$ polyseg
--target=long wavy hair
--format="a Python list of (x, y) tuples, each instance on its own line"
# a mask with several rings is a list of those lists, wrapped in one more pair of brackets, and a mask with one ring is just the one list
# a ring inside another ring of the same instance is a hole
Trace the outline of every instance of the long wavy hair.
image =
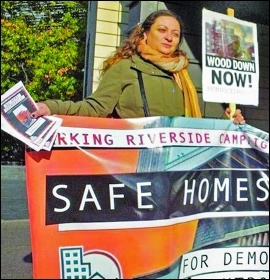
[(150, 14), (142, 23), (137, 25), (132, 31), (129, 36), (125, 39), (117, 49), (104, 60), (102, 69), (100, 70), (100, 74), (102, 77), (109, 68), (120, 60), (129, 58), (137, 52), (137, 47), (139, 43), (144, 37), (144, 32), (148, 32), (155, 21), (158, 17), (163, 16), (169, 16), (175, 18), (179, 23), (181, 32), (180, 33), (180, 38), (178, 46), (174, 52), (174, 56), (178, 56), (180, 54), (185, 54), (181, 49), (180, 51), (180, 46), (183, 40), (184, 35), (183, 31), (184, 27), (180, 16), (169, 10), (159, 10)]

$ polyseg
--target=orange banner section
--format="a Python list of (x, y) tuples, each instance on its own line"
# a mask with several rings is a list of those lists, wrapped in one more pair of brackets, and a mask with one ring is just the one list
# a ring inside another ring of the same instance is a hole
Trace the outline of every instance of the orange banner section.
[[(84, 153), (81, 149), (54, 149), (50, 152), (44, 151), (38, 152), (27, 150), (26, 155), (27, 186), (33, 261), (33, 278), (62, 279), (64, 274), (63, 262), (60, 252), (60, 248), (66, 248), (81, 247), (81, 253), (87, 256), (94, 252), (101, 256), (101, 252), (107, 252), (107, 256), (120, 264), (115, 278), (133, 278), (137, 276), (149, 274), (171, 266), (183, 253), (189, 251), (192, 247), (197, 221), (158, 227), (142, 228), (132, 228), (132, 222), (130, 228), (118, 229), (90, 230), (80, 230), (60, 231), (58, 225), (46, 225), (45, 221), (46, 213), (46, 177), (56, 175), (85, 175), (125, 173), (132, 173), (136, 172), (138, 157), (138, 149), (91, 149), (91, 153), (87, 154), (87, 148)], [(63, 116), (63, 126), (120, 129), (134, 129), (135, 124), (124, 120), (111, 120), (99, 118), (73, 117)], [(92, 271), (88, 272), (88, 278), (95, 273), (95, 265), (98, 271), (99, 265), (92, 261)], [(106, 270), (98, 272), (106, 277)], [(102, 259), (100, 265), (106, 264), (106, 258), (103, 263)], [(72, 275), (75, 276), (76, 267), (71, 269), (75, 270)], [(82, 278), (83, 273), (77, 273)]]

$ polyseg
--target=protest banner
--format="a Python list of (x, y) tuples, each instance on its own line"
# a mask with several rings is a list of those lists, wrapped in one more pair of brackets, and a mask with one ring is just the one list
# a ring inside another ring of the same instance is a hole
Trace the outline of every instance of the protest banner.
[(66, 116), (59, 116), (63, 121), (51, 151), (43, 151), (26, 150), (26, 174), (33, 262), (33, 279), (40, 279), (166, 279), (195, 279), (242, 278), (266, 279), (269, 274), (269, 134), (263, 131), (248, 125), (238, 126), (229, 120), (201, 119), (178, 117), (155, 117), (132, 119), (114, 119)]

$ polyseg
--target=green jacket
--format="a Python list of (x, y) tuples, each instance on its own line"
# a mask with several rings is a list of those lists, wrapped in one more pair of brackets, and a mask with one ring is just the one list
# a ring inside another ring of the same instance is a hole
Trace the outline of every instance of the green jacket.
[(184, 116), (183, 97), (182, 92), (173, 79), (172, 75), (161, 70), (151, 63), (145, 61), (135, 54), (131, 59), (123, 59), (111, 67), (104, 75), (94, 93), (82, 101), (77, 102), (56, 100), (50, 100), (44, 101), (50, 109), (52, 114), (67, 115), (77, 115), (101, 117), (106, 117), (112, 114), (114, 107), (120, 118), (133, 118), (144, 117), (143, 104), (138, 80), (137, 71), (141, 71), (149, 108), (151, 116)]

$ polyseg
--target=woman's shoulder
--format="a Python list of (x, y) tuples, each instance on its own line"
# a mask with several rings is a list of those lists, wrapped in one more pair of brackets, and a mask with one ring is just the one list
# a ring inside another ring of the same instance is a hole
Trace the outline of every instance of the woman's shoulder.
[(150, 73), (154, 71), (152, 70), (157, 70), (158, 68), (151, 63), (147, 62), (140, 57), (139, 55), (135, 54), (128, 58), (124, 58), (120, 60), (110, 67), (108, 71), (106, 72), (110, 73), (114, 72), (115, 73), (121, 73), (125, 75), (128, 74), (130, 69), (137, 69), (143, 72)]
[(127, 58), (123, 58), (121, 59), (115, 63), (107, 70), (107, 74), (111, 74), (110, 75), (114, 73), (114, 74), (118, 73), (119, 74), (121, 73), (125, 75), (126, 74), (127, 74), (134, 64), (134, 56)]
[(124, 58), (120, 60), (111, 67), (113, 68), (122, 68), (129, 67), (139, 64), (144, 63), (142, 59), (137, 55), (136, 54), (132, 55), (132, 56), (128, 58)]
[(126, 59), (122, 59), (115, 63), (105, 72), (104, 77), (111, 79), (115, 79), (117, 77), (118, 80), (125, 79), (126, 79), (130, 74), (131, 76), (133, 71), (130, 71), (132, 67), (132, 62), (131, 58), (124, 58)]
[(132, 58), (122, 58), (122, 59), (115, 63), (111, 68), (118, 69), (116, 68), (121, 68), (130, 67), (132, 64)]

